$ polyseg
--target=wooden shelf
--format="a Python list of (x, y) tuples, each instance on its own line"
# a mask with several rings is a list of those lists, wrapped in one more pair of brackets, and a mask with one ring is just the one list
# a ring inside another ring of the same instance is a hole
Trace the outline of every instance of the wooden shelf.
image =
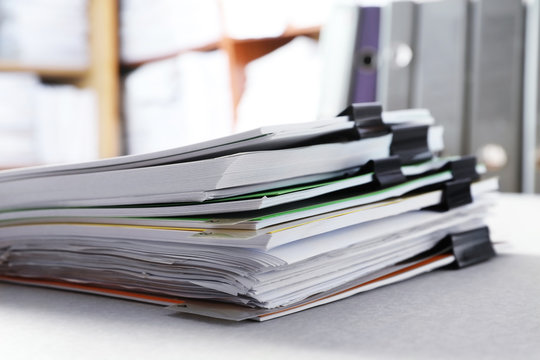
[(238, 39), (225, 37), (222, 41), (222, 48), (229, 54), (232, 93), (234, 114), (236, 120), (236, 110), (244, 91), (246, 78), (245, 73), (245, 68), (248, 63), (269, 53), (286, 44), (298, 36), (308, 36), (314, 38), (318, 38), (321, 26), (305, 28), (298, 28), (290, 27), (283, 32), (280, 36), (276, 37), (251, 38), (247, 39)]
[(90, 58), (91, 65), (87, 74), (78, 84), (82, 87), (92, 88), (97, 93), (99, 125), (99, 148), (101, 157), (114, 157), (122, 154), (122, 138), (120, 108), (120, 88), (118, 46), (118, 2), (109, 0), (89, 0)]
[[(133, 62), (124, 62), (120, 65), (124, 68), (132, 69), (147, 63), (168, 59), (185, 53), (197, 51), (210, 51), (220, 49), (226, 49), (229, 43), (233, 43), (238, 47), (244, 47), (249, 48), (254, 51), (246, 51), (250, 53), (254, 52), (254, 55), (241, 58), (248, 62), (271, 51), (287, 42), (293, 38), (301, 35), (313, 37), (318, 37), (320, 30), (320, 26), (305, 28), (299, 28), (289, 27), (282, 35), (275, 37), (252, 38), (242, 39), (238, 39), (225, 37), (220, 41), (207, 44), (195, 47), (182, 49), (160, 56)], [(275, 42), (275, 46), (271, 45)]]
[(274, 37), (248, 38), (236, 39), (238, 38), (226, 38), (236, 43), (247, 43), (245, 44), (254, 43), (261, 43), (272, 42), (278, 39), (291, 39), (295, 37), (300, 36), (318, 37), (322, 26), (316, 26), (304, 28), (300, 28), (289, 26), (283, 33), (278, 36)]
[(87, 75), (88, 69), (86, 68), (71, 68), (51, 67), (35, 66), (23, 64), (19, 64), (15, 62), (5, 61), (0, 60), (0, 71), (13, 72), (30, 72), (37, 73), (41, 77), (49, 79), (55, 79), (68, 80), (81, 79)]
[(182, 54), (194, 51), (209, 51), (216, 50), (220, 48), (221, 44), (220, 42), (215, 42), (201, 46), (190, 48), (181, 49), (172, 53), (135, 62), (129, 62), (120, 64), (125, 68), (130, 69), (135, 68), (144, 64), (167, 59), (175, 57)]
[(50, 67), (35, 66), (0, 60), (0, 71), (13, 72), (34, 72), (44, 79), (70, 83), (82, 88), (90, 88), (96, 93), (98, 105), (99, 139), (99, 151), (101, 157), (109, 157), (121, 155), (122, 139), (119, 102), (118, 29), (118, 2), (109, 0), (88, 0), (89, 39), (90, 61), (88, 68)]
[(220, 49), (226, 52), (229, 58), (230, 73), (232, 92), (234, 115), (236, 119), (236, 109), (244, 90), (245, 84), (245, 68), (248, 63), (273, 51), (289, 42), (294, 38), (298, 36), (306, 36), (314, 38), (318, 38), (322, 26), (314, 26), (305, 28), (288, 27), (281, 35), (275, 37), (247, 38), (240, 39), (224, 36), (219, 42), (207, 44), (203, 46), (178, 50), (169, 54), (135, 62), (121, 63), (122, 70), (128, 72), (144, 64), (174, 57), (192, 51), (210, 51)]
[(118, 54), (118, 1), (104, 0), (89, 0), (89, 21), (90, 63), (87, 68), (77, 68), (46, 66), (35, 66), (0, 60), (0, 71), (13, 72), (32, 72), (47, 80), (70, 83), (83, 88), (91, 88), (96, 92), (98, 103), (100, 153), (101, 157), (110, 157), (122, 154), (122, 124), (120, 104), (120, 84), (122, 72), (128, 72), (141, 65), (155, 61), (167, 59), (192, 51), (210, 51), (220, 49), (227, 53), (229, 58), (232, 96), (234, 101), (233, 108), (236, 116), (236, 108), (243, 93), (245, 80), (245, 68), (248, 63), (282, 46), (297, 36), (309, 36), (317, 39), (321, 27), (298, 28), (290, 27), (280, 35), (276, 37), (241, 39), (236, 39), (223, 36), (220, 41), (193, 48), (180, 49), (172, 53), (141, 61), (126, 63), (121, 63)]

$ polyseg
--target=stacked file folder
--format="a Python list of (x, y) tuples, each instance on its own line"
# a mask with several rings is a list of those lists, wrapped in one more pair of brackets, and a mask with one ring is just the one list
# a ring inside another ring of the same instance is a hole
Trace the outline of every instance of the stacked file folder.
[(385, 112), (376, 103), (350, 106), (335, 119), (301, 124), (263, 128), (177, 149), (78, 164), (24, 169), (0, 172), (0, 278), (8, 281), (76, 290), (169, 305), (178, 311), (234, 320), (266, 320), (322, 304), (452, 264), (463, 267), (495, 255), (482, 219), (493, 200), (497, 179), (479, 180), (482, 169), (473, 157), (436, 157), (442, 149), (442, 129), (436, 126), (429, 112), (421, 109)]

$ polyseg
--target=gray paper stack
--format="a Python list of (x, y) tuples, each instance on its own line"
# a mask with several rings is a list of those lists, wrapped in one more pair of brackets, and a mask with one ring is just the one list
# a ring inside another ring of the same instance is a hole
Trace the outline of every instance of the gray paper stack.
[(472, 157), (436, 157), (442, 149), (442, 128), (435, 126), (429, 111), (418, 109), (384, 113), (377, 104), (352, 105), (337, 118), (317, 122), (265, 128), (176, 149), (86, 163), (6, 171), (0, 174), (0, 195), (3, 200), (0, 215), (0, 278), (6, 281), (63, 288), (170, 305), (176, 310), (235, 320), (250, 319), (265, 320), (309, 308), (452, 264), (463, 267), (495, 255), (483, 219), (497, 188), (497, 179), (478, 180), (483, 170)]

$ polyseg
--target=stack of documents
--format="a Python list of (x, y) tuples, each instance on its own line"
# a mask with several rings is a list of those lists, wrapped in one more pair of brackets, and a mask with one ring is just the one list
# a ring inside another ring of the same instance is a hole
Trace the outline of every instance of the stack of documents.
[(0, 278), (8, 281), (76, 290), (169, 305), (178, 311), (234, 320), (253, 319), (262, 321), (332, 301), (451, 264), (461, 267), (481, 261), (495, 255), (483, 219), (497, 188), (497, 179), (479, 180), (482, 169), (473, 157), (440, 158), (435, 155), (443, 150), (442, 133), (427, 110), (418, 109), (383, 113), (377, 104), (352, 105), (337, 118), (317, 122), (268, 127), (171, 150), (77, 164), (0, 172)]

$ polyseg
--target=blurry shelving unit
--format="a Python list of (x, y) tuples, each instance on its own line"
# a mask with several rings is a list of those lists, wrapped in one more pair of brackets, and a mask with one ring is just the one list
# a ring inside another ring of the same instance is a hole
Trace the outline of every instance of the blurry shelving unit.
[(123, 109), (122, 105), (123, 95), (122, 86), (123, 76), (132, 72), (143, 65), (175, 57), (182, 54), (196, 52), (210, 52), (219, 49), (227, 55), (229, 66), (231, 105), (233, 122), (236, 117), (238, 105), (244, 91), (246, 78), (245, 69), (250, 62), (263, 56), (286, 44), (298, 36), (306, 36), (317, 39), (321, 28), (316, 26), (303, 28), (289, 27), (278, 36), (250, 38), (235, 38), (228, 36), (224, 30), (218, 39), (201, 45), (179, 49), (168, 54), (130, 62), (122, 61), (120, 54), (120, 20), (122, 0), (88, 0), (87, 12), (88, 20), (89, 56), (88, 66), (81, 67), (65, 66), (45, 66), (33, 65), (15, 61), (0, 59), (0, 72), (16, 72), (36, 74), (44, 83), (74, 85), (81, 89), (92, 89), (97, 100), (97, 109), (99, 156), (103, 158), (125, 154), (126, 147), (123, 143), (125, 138)]
[(118, 27), (118, 5), (116, 1), (104, 0), (89, 0), (90, 65), (86, 72), (79, 79), (77, 83), (79, 86), (92, 88), (96, 92), (98, 101), (99, 135), (99, 141), (100, 157), (107, 157), (121, 155), (121, 130), (119, 100), (119, 88)]
[(296, 28), (289, 28), (285, 31), (280, 36), (248, 39), (237, 39), (224, 37), (221, 43), (222, 48), (226, 51), (229, 56), (231, 79), (232, 95), (235, 112), (242, 96), (246, 79), (245, 69), (250, 62), (267, 54), (286, 44), (297, 36), (306, 36), (318, 38), (321, 27), (312, 27), (300, 29)]
[(180, 49), (167, 55), (131, 62), (123, 62), (121, 65), (124, 73), (131, 71), (142, 65), (156, 61), (174, 57), (185, 53), (192, 52), (223, 50), (228, 56), (230, 69), (231, 89), (234, 113), (236, 116), (236, 110), (244, 90), (245, 80), (246, 82), (245, 70), (246, 66), (252, 61), (261, 57), (288, 43), (297, 36), (305, 36), (318, 39), (321, 27), (319, 26), (310, 26), (312, 27), (301, 28), (289, 27), (281, 34), (277, 36), (254, 38), (246, 38), (238, 39), (230, 37), (224, 34), (218, 42), (213, 42), (200, 46), (189, 48)]
[[(250, 63), (287, 44), (297, 37), (302, 36), (318, 39), (321, 26), (302, 25), (286, 12), (288, 5), (267, 2), (266, 7), (275, 7), (273, 14), (279, 18), (273, 27), (273, 16), (267, 16), (266, 11), (257, 11), (257, 16), (267, 17), (265, 26), (258, 26), (259, 21), (253, 18), (241, 25), (234, 19), (244, 13), (242, 0), (236, 1), (235, 13), (231, 16), (231, 8), (227, 8), (226, 0), (189, 0), (174, 2), (164, 0), (154, 2), (151, 11), (146, 2), (121, 0), (119, 12), (120, 56), (120, 70), (122, 89), (121, 99), (124, 123), (125, 153), (133, 154), (159, 150), (188, 144), (230, 134), (235, 131), (241, 131), (242, 114), (247, 119), (242, 102), (250, 92)], [(150, 29), (147, 24), (154, 24)]]
[(35, 73), (41, 77), (41, 78), (69, 82), (85, 77), (88, 72), (87, 68), (42, 67), (19, 64), (15, 62), (6, 61), (0, 60), (0, 71), (5, 72), (30, 72)]
[(96, 96), (98, 108), (97, 112), (99, 124), (98, 129), (99, 153), (100, 157), (119, 156), (121, 147), (119, 101), (118, 31), (118, 5), (116, 1), (104, 0), (88, 0), (88, 9), (89, 63), (87, 67), (55, 66), (41, 66), (0, 59), (0, 72), (19, 72), (35, 74), (44, 81), (59, 84), (70, 84), (82, 88), (92, 89)]
[(250, 62), (267, 54), (286, 44), (298, 36), (306, 36), (314, 38), (318, 38), (320, 30), (320, 26), (305, 28), (288, 28), (280, 36), (246, 39), (237, 39), (224, 36), (220, 44), (229, 56), (233, 104), (236, 111), (238, 105), (244, 90), (245, 80), (246, 82), (245, 68)]
[(196, 51), (212, 51), (220, 48), (220, 42), (212, 42), (207, 44), (200, 46), (182, 49), (180, 49), (169, 54), (154, 57), (147, 59), (135, 61), (125, 62), (121, 63), (121, 67), (124, 72), (136, 69), (138, 67), (145, 64), (157, 61), (164, 60), (180, 55), (184, 53)]

